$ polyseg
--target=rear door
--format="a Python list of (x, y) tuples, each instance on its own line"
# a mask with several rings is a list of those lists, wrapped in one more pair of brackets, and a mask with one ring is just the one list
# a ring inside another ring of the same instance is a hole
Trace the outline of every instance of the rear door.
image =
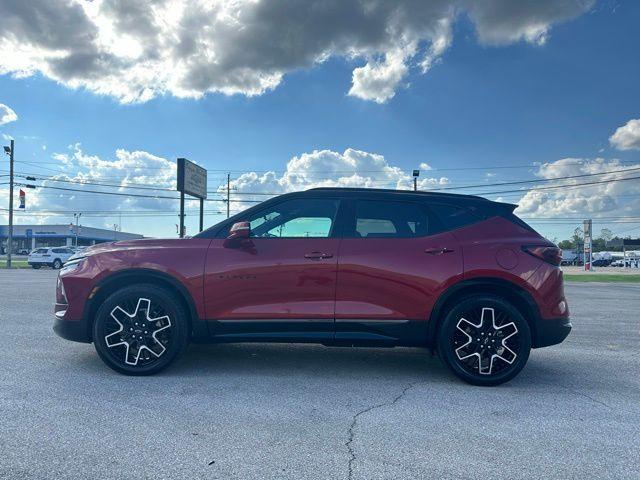
[(74, 252), (72, 249), (68, 248), (60, 247), (62, 248), (56, 248), (52, 249), (52, 261), (56, 259), (60, 259), (61, 262), (65, 263), (68, 259)]
[(450, 285), (462, 277), (463, 269), (461, 252), (455, 237), (442, 229), (437, 220), (423, 204), (411, 201), (358, 199), (350, 202), (338, 262), (336, 301), (336, 339), (356, 339), (408, 344), (422, 344), (426, 336), (427, 321), (432, 308), (439, 295)]

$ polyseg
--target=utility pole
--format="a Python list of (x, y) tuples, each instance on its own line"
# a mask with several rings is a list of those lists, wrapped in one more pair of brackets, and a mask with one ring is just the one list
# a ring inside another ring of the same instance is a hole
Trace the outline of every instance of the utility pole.
[(13, 198), (14, 176), (14, 140), (11, 138), (9, 147), (5, 146), (4, 150), (10, 157), (10, 174), (9, 185), (10, 183), (9, 192), (9, 223), (8, 228), (7, 251), (7, 255), (6, 268), (12, 268), (12, 257), (13, 235)]
[(180, 217), (179, 223), (180, 221), (179, 228), (179, 238), (184, 238), (184, 199), (185, 201), (184, 193), (182, 190), (180, 193), (180, 213), (179, 217)]
[(201, 198), (199, 199), (200, 203), (199, 222), (199, 231), (202, 232), (204, 228), (203, 229), (204, 223), (204, 200), (205, 199)]
[(227, 218), (231, 217), (230, 216), (230, 173), (228, 173), (227, 176), (227, 197), (226, 201), (227, 211)]
[(79, 219), (82, 214), (83, 213), (74, 213), (74, 217), (76, 221), (75, 236), (75, 246), (77, 249), (78, 245), (78, 241), (79, 225)]

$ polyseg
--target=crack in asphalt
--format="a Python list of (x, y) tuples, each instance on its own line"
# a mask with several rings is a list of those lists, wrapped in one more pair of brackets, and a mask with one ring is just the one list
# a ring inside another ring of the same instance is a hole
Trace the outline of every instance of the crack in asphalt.
[(610, 409), (614, 409), (613, 408), (612, 406), (585, 393), (576, 390), (570, 389), (569, 391), (574, 394), (588, 399), (597, 404), (599, 404), (606, 407)]
[(352, 444), (355, 438), (355, 428), (357, 424), (357, 421), (360, 416), (379, 408), (387, 406), (392, 406), (404, 397), (408, 391), (414, 387), (416, 383), (411, 383), (403, 389), (402, 392), (395, 397), (391, 401), (373, 405), (357, 412), (352, 418), (352, 421), (348, 430), (348, 438), (345, 444), (346, 447), (350, 456), (348, 463), (348, 480), (352, 480), (353, 474), (353, 465), (356, 459), (355, 453), (353, 449)]

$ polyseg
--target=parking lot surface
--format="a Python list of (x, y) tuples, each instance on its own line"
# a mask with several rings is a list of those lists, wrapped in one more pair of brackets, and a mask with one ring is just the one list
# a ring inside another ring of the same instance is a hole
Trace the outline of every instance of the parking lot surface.
[(640, 433), (640, 284), (568, 284), (566, 288), (575, 330), (562, 345), (533, 351), (527, 366), (515, 380), (495, 388), (481, 388), (463, 384), (447, 371), (438, 359), (422, 349), (330, 348), (312, 345), (250, 344), (230, 345), (192, 345), (182, 359), (170, 369), (154, 377), (125, 377), (107, 369), (90, 345), (73, 343), (60, 339), (52, 333), (52, 306), (56, 271), (0, 270), (0, 478), (45, 478), (374, 479), (424, 479), (639, 478)]

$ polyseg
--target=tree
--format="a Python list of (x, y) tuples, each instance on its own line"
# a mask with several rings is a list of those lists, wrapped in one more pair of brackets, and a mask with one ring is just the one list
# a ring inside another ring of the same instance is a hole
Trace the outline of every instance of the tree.
[(602, 239), (606, 242), (611, 241), (613, 238), (613, 233), (610, 229), (606, 228), (604, 228), (601, 230), (600, 237), (598, 237)]
[(563, 240), (558, 243), (557, 242), (558, 247), (562, 249), (563, 250), (571, 250), (574, 248), (572, 243), (571, 240)]
[(573, 236), (572, 234), (571, 240), (573, 248), (578, 248), (583, 245), (584, 241), (584, 236), (582, 228), (578, 227), (574, 230)]

